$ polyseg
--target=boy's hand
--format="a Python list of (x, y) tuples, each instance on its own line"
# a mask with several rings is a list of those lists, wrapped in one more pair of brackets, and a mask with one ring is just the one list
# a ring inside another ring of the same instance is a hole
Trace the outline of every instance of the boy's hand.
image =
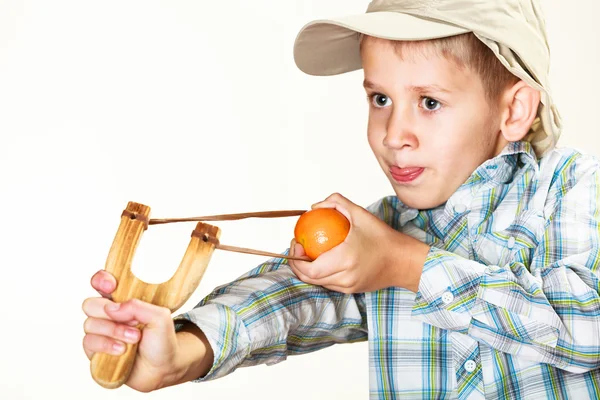
[[(148, 392), (172, 384), (180, 382), (193, 366), (193, 362), (190, 358), (190, 351), (182, 355), (181, 338), (176, 335), (170, 310), (137, 300), (132, 300), (119, 304), (113, 302), (109, 297), (116, 287), (116, 279), (106, 271), (99, 271), (91, 279), (92, 287), (100, 293), (103, 297), (89, 298), (83, 302), (83, 311), (88, 317), (84, 324), (85, 335), (83, 341), (84, 351), (90, 360), (95, 351), (118, 355), (124, 352), (124, 343), (135, 343), (139, 341), (136, 360), (126, 385), (141, 392)], [(196, 352), (200, 346), (202, 358), (211, 358), (205, 363), (212, 364), (212, 354), (195, 342)], [(144, 324), (143, 334), (134, 326)], [(190, 337), (185, 337), (186, 343), (190, 343)]]
[[(333, 194), (323, 201), (312, 206), (312, 208), (335, 208), (346, 216), (350, 222), (351, 228), (344, 242), (322, 254), (312, 262), (289, 260), (290, 267), (300, 280), (343, 293), (359, 293), (373, 291), (393, 286), (401, 287), (417, 292), (423, 265), (429, 250), (429, 246), (407, 235), (398, 232), (363, 208), (358, 206), (339, 194)], [(304, 248), (292, 239), (290, 254), (297, 256), (304, 256)]]

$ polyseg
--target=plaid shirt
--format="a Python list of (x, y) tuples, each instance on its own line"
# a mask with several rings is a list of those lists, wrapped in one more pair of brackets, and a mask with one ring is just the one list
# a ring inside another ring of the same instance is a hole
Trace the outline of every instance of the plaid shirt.
[(482, 164), (446, 203), (435, 209), (421, 211), (405, 207), (395, 196), (385, 197), (367, 209), (394, 228), (431, 245), (417, 294), (397, 287), (347, 296), (299, 281), (282, 258), (272, 259), (236, 280), (216, 289), (195, 308), (175, 319), (192, 321), (204, 331), (214, 350), (215, 362), (208, 375), (198, 381), (220, 378), (240, 367), (281, 362), (288, 356), (311, 352), (334, 344), (368, 340), (370, 357), (370, 397), (374, 399), (484, 399), (600, 399), (600, 272), (599, 261), (600, 217), (598, 203), (600, 193), (599, 162), (593, 157), (559, 148), (538, 161), (528, 142), (510, 143), (500, 155)]

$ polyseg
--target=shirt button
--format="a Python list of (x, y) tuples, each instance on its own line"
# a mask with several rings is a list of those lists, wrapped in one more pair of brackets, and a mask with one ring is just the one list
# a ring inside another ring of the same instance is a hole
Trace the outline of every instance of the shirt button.
[(459, 213), (457, 214), (463, 213), (467, 210), (467, 206), (464, 204), (456, 204), (455, 206), (454, 204), (454, 209), (455, 213)]
[(464, 365), (465, 370), (470, 373), (474, 371), (476, 369), (476, 365), (475, 361), (471, 360), (467, 360)]
[(454, 299), (454, 297), (452, 293), (448, 291), (442, 294), (442, 301), (444, 304), (448, 304), (452, 302)]
[(515, 238), (511, 236), (508, 240), (507, 245), (508, 249), (512, 249), (514, 246), (515, 242)]

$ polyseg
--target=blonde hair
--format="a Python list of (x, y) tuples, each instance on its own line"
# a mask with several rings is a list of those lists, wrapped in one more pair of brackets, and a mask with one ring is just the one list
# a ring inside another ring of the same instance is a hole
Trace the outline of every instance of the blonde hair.
[[(480, 76), (488, 100), (492, 105), (498, 102), (500, 94), (508, 87), (520, 80), (506, 69), (489, 48), (472, 33), (467, 33), (455, 36), (421, 41), (392, 41), (396, 51), (401, 59), (416, 55), (428, 57), (435, 56), (441, 56), (456, 63), (461, 68), (469, 68)], [(359, 41), (361, 49), (366, 35), (359, 33)], [(385, 40), (369, 36), (370, 40)]]

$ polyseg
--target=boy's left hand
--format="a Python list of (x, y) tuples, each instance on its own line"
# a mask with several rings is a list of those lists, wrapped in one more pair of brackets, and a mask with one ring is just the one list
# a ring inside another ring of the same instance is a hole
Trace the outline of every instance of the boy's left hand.
[[(353, 203), (339, 194), (333, 194), (323, 201), (312, 206), (312, 208), (334, 208), (341, 212), (350, 222), (351, 228), (344, 242), (324, 253), (311, 262), (288, 260), (290, 267), (300, 280), (343, 293), (359, 293), (373, 291), (393, 286), (401, 287), (417, 292), (423, 265), (429, 250), (429, 246), (409, 236), (395, 230), (365, 209)], [(291, 255), (301, 256), (305, 254), (302, 246), (292, 240), (290, 251)]]

